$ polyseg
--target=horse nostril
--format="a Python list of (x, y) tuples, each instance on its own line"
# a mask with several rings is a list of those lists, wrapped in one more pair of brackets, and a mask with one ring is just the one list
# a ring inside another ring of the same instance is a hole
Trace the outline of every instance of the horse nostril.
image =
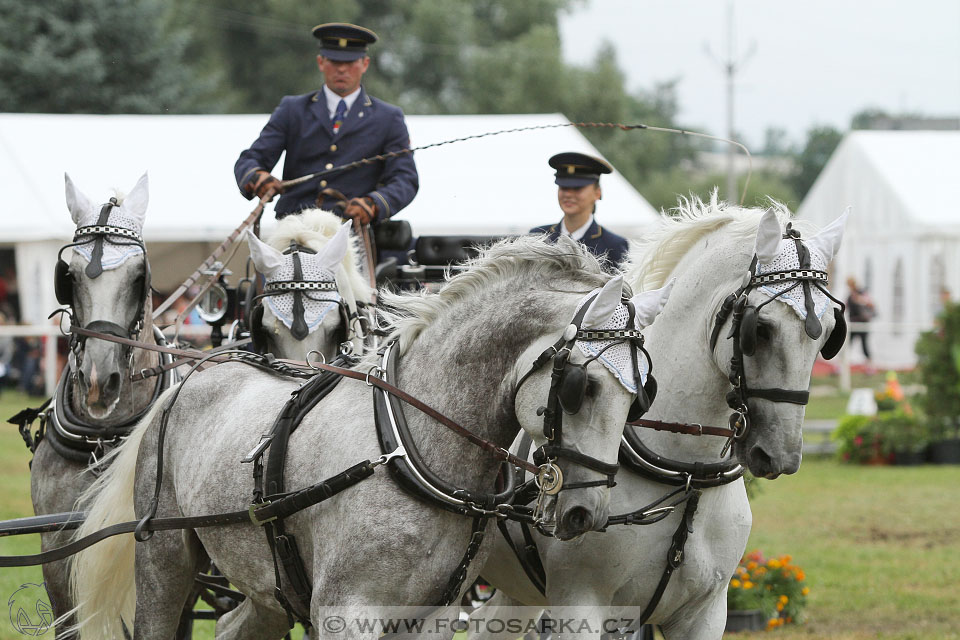
[(114, 397), (119, 395), (121, 381), (121, 377), (119, 373), (115, 372), (110, 374), (104, 387), (104, 395), (108, 397)]
[(759, 445), (754, 445), (749, 451), (749, 456), (752, 462), (751, 469), (754, 475), (762, 477), (777, 477), (781, 472), (779, 465), (776, 465), (770, 455)]
[(574, 507), (564, 517), (564, 528), (567, 532), (574, 533), (583, 533), (590, 529), (592, 523), (592, 519), (588, 510), (583, 507)]

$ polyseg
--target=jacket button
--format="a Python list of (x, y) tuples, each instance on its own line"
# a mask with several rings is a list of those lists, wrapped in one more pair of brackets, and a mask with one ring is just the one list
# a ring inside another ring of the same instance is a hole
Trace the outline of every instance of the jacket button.
[(333, 152), (337, 151), (337, 147), (338, 148), (336, 144), (334, 144), (330, 146), (330, 151)]
[(326, 187), (327, 185), (327, 181), (325, 180), (321, 180), (320, 185), (322, 187)]
[(330, 170), (328, 169), (332, 169), (334, 165), (332, 163), (328, 163), (325, 165), (325, 169)]

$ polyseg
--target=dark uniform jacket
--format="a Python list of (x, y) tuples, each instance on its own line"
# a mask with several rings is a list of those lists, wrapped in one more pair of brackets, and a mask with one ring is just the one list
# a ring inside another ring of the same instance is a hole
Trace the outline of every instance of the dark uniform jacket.
[[(594, 255), (599, 256), (606, 254), (607, 260), (614, 265), (618, 265), (626, 258), (628, 249), (628, 240), (606, 229), (597, 223), (595, 218), (584, 235), (579, 241), (587, 247)], [(561, 234), (561, 221), (555, 224), (540, 226), (530, 230), (530, 234), (548, 234), (548, 240), (555, 241)]]
[[(367, 95), (362, 86), (359, 95), (348, 112), (338, 134), (334, 135), (323, 89), (304, 95), (284, 97), (251, 147), (241, 153), (234, 167), (236, 181), (242, 191), (256, 169), (271, 171), (278, 161), (282, 152), (286, 151), (282, 179), (288, 180), (384, 153), (409, 148), (409, 134), (400, 108)], [(393, 158), (321, 177), (290, 188), (280, 198), (275, 207), (277, 218), (315, 206), (318, 194), (325, 188), (335, 189), (348, 198), (370, 196), (378, 207), (377, 220), (389, 218), (411, 202), (418, 191), (419, 180), (412, 154), (407, 153)], [(320, 207), (337, 212), (335, 198), (325, 197)], [(249, 200), (252, 194), (243, 193)]]

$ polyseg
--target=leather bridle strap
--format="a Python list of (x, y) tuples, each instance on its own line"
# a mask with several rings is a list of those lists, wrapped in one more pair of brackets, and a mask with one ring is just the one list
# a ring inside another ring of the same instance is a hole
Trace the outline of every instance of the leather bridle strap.
[(700, 436), (703, 435), (709, 435), (723, 437), (731, 437), (733, 434), (733, 430), (725, 427), (720, 427), (708, 426), (697, 424), (670, 422), (646, 419), (640, 419), (627, 422), (626, 425), (683, 434)]

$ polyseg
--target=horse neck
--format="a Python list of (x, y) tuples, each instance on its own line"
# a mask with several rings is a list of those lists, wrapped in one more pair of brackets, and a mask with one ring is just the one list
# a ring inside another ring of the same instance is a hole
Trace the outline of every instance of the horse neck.
[[(653, 371), (658, 383), (658, 394), (645, 419), (726, 427), (731, 411), (726, 402), (726, 394), (732, 388), (726, 373), (727, 369), (718, 365), (710, 348), (709, 341), (715, 315), (723, 298), (738, 287), (750, 260), (747, 250), (725, 237), (722, 228), (698, 243), (678, 264), (671, 276), (677, 278), (670, 300), (651, 327), (644, 332), (653, 363)], [(685, 461), (717, 461), (724, 442), (721, 438), (712, 436), (700, 437), (641, 429), (639, 431), (643, 442), (660, 455)], [(723, 341), (727, 334), (721, 333), (719, 340)]]
[[(562, 313), (556, 313), (558, 293), (550, 294), (527, 287), (494, 286), (449, 310), (421, 332), (402, 357), (399, 364), (399, 385), (482, 438), (507, 449), (520, 429), (514, 411), (512, 394), (518, 357), (534, 340), (548, 332), (559, 335), (569, 318), (559, 316), (573, 312), (573, 304), (566, 304)], [(405, 411), (411, 433), (425, 461), (434, 472), (456, 485), (479, 491), (491, 491), (498, 463), (495, 458), (418, 411)], [(526, 312), (516, 313), (521, 304)]]

